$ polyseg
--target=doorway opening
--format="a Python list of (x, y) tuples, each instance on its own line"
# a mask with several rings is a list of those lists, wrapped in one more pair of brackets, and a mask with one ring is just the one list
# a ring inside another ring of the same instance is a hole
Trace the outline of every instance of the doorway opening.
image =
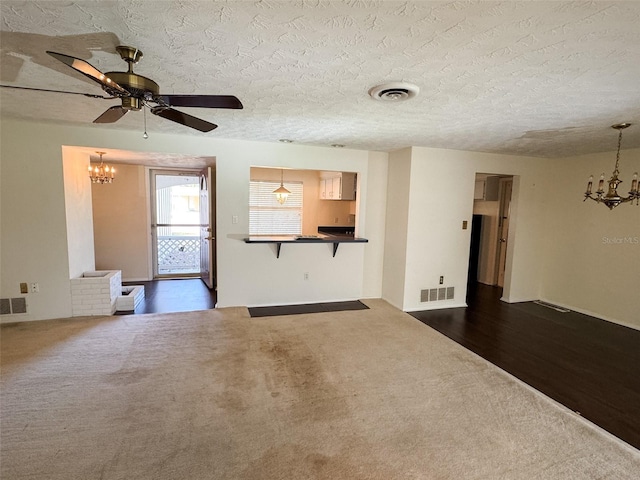
[(507, 251), (509, 235), (512, 193), (514, 177), (509, 175), (478, 173), (476, 177), (469, 263), (468, 291), (472, 291), (474, 283), (480, 283), (503, 288), (505, 284), (505, 274), (507, 270)]
[(151, 175), (152, 243), (153, 279), (191, 277), (200, 277), (201, 246), (200, 235), (201, 222), (200, 215), (200, 180), (198, 171), (157, 170), (151, 169)]

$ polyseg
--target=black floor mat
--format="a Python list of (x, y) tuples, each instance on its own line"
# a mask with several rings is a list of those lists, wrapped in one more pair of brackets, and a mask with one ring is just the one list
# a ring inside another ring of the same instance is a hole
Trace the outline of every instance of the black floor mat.
[(309, 313), (328, 312), (369, 309), (366, 305), (359, 301), (346, 301), (342, 302), (336, 302), (294, 305), (275, 306), (263, 307), (254, 307), (248, 309), (251, 317), (260, 317), (284, 315), (305, 314)]

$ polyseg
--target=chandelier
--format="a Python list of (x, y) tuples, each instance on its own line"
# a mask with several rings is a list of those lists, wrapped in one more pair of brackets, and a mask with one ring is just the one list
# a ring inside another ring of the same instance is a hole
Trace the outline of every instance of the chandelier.
[(95, 152), (100, 156), (100, 165), (93, 167), (89, 165), (88, 169), (90, 180), (91, 178), (92, 183), (100, 183), (98, 184), (112, 183), (114, 179), (115, 168), (104, 165), (102, 157), (106, 152), (101, 152), (97, 151), (99, 152)]
[(584, 202), (588, 198), (600, 203), (604, 204), (611, 210), (622, 203), (631, 202), (636, 201), (637, 206), (640, 199), (640, 192), (638, 186), (638, 172), (634, 173), (628, 197), (621, 197), (616, 190), (622, 181), (618, 178), (619, 172), (619, 161), (622, 135), (622, 131), (630, 126), (630, 123), (622, 123), (611, 126), (619, 132), (615, 167), (611, 177), (608, 182), (608, 192), (604, 194), (604, 187), (605, 177), (604, 172), (600, 177), (597, 191), (592, 195), (593, 176), (589, 177), (587, 189), (584, 195)]
[(283, 182), (283, 170), (281, 169), (281, 186), (272, 192), (276, 195), (276, 199), (281, 205), (285, 203), (288, 197), (288, 196), (291, 192), (284, 187)]

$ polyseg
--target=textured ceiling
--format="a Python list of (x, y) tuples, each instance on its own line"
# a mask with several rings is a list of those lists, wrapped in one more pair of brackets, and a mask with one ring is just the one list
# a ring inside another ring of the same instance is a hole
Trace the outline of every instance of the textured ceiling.
[[(269, 141), (288, 138), (300, 144), (319, 145), (344, 144), (349, 148), (388, 151), (411, 145), (550, 157), (615, 150), (617, 133), (608, 126), (625, 121), (636, 123), (624, 133), (623, 148), (640, 147), (640, 2), (490, 1), (466, 2), (325, 0), (266, 1), (23, 1), (1, 0), (1, 84), (101, 94), (100, 87), (44, 53), (48, 49), (85, 59), (103, 72), (127, 69), (115, 51), (116, 44), (131, 45), (145, 52), (135, 71), (158, 82), (162, 94), (234, 94), (244, 103), (244, 110), (182, 108), (186, 112), (220, 125), (211, 133), (202, 133), (147, 114), (150, 149), (154, 131), (213, 137)], [(115, 102), (62, 94), (19, 91), (1, 88), (2, 115), (87, 125)], [(406, 81), (419, 86), (421, 94), (405, 103), (376, 102), (366, 94), (370, 87), (389, 81)], [(92, 128), (143, 130), (143, 112), (132, 112), (113, 125), (96, 125)]]

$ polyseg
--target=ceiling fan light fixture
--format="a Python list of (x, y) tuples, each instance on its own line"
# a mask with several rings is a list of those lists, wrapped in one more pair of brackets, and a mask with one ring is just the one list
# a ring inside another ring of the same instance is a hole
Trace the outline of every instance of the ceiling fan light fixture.
[(383, 84), (370, 88), (368, 93), (374, 100), (390, 102), (396, 102), (405, 101), (415, 97), (419, 94), (419, 87), (413, 84), (402, 82), (390, 82), (392, 83)]
[[(84, 60), (67, 55), (51, 51), (46, 51), (49, 55), (101, 85), (104, 91), (108, 93), (111, 97), (105, 97), (88, 94), (83, 94), (91, 97), (108, 99), (117, 98), (121, 100), (121, 105), (112, 107), (95, 119), (93, 123), (113, 123), (118, 120), (129, 111), (138, 111), (148, 106), (152, 114), (194, 129), (203, 132), (208, 132), (218, 127), (215, 124), (174, 109), (173, 107), (215, 108), (242, 109), (244, 105), (233, 95), (196, 95), (168, 94), (160, 95), (159, 86), (156, 82), (133, 71), (133, 65), (139, 62), (143, 55), (141, 51), (134, 47), (126, 46), (117, 46), (116, 50), (129, 67), (126, 72), (119, 71), (103, 73)], [(60, 93), (75, 93), (73, 92), (56, 91)]]

